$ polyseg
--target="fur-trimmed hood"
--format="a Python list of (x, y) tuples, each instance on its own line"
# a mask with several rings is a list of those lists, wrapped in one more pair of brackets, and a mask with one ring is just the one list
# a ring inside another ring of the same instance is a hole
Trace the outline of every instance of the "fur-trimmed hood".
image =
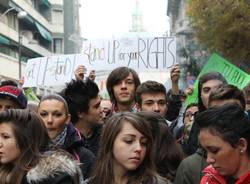
[(69, 155), (61, 151), (48, 151), (43, 154), (39, 162), (36, 166), (29, 170), (26, 176), (26, 179), (28, 183), (38, 183), (49, 178), (55, 178), (56, 176), (64, 173), (68, 175), (81, 183), (82, 179), (83, 180), (81, 171), (77, 162), (72, 159)]

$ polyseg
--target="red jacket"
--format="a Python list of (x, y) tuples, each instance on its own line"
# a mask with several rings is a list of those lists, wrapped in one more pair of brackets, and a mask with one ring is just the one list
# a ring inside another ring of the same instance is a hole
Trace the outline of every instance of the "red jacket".
[[(203, 171), (204, 175), (201, 180), (200, 184), (227, 184), (227, 183), (224, 177), (219, 174), (210, 164), (209, 166), (204, 169)], [(250, 171), (248, 171), (248, 172), (241, 176), (235, 183), (236, 184), (250, 184)]]

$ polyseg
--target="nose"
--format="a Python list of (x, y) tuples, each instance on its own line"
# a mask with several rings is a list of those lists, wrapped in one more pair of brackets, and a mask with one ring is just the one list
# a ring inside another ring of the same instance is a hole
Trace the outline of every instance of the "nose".
[(47, 119), (47, 123), (50, 124), (52, 124), (53, 120), (53, 119), (52, 115), (48, 115)]
[(209, 164), (213, 164), (215, 161), (215, 159), (208, 155), (207, 156), (206, 162)]
[(121, 84), (121, 88), (126, 88), (127, 87), (125, 82), (122, 82)]
[(141, 141), (139, 141), (135, 143), (135, 152), (139, 152), (139, 154), (142, 150), (142, 146), (140, 142)]
[(153, 111), (158, 113), (159, 111), (160, 113), (160, 109), (158, 104), (156, 103), (154, 103), (153, 107)]
[(3, 146), (2, 140), (0, 143), (0, 148), (4, 147)]
[(193, 122), (194, 120), (194, 115), (192, 115), (190, 119), (190, 122)]

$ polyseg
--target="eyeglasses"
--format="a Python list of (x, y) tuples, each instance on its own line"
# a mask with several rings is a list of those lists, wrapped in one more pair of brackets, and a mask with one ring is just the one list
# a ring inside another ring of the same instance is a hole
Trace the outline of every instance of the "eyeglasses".
[(193, 113), (192, 112), (188, 112), (184, 113), (184, 117), (187, 118), (185, 117), (191, 118), (193, 115), (195, 117), (198, 111), (197, 111)]

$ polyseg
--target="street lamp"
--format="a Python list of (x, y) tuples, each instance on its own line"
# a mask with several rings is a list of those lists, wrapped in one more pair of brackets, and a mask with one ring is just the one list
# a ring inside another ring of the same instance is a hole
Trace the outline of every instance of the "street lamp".
[(22, 71), (21, 67), (22, 68), (21, 54), (22, 50), (22, 39), (20, 27), (20, 19), (22, 19), (26, 17), (27, 16), (27, 12), (23, 11), (21, 11), (17, 14), (18, 24), (18, 57), (19, 73), (19, 79), (21, 79), (22, 75), (21, 73)]
[(9, 12), (15, 9), (14, 7), (8, 9), (2, 14), (1, 14), (0, 18), (1, 16), (1, 18)]
[[(20, 29), (20, 19), (22, 19), (26, 17), (27, 16), (27, 12), (23, 11), (19, 11), (21, 12), (18, 12), (17, 16), (18, 22), (18, 55), (19, 59), (18, 57), (19, 73), (19, 80), (22, 76), (21, 75), (21, 55), (22, 47), (21, 43), (22, 39)], [(4, 12), (4, 13), (0, 15), (0, 19), (2, 19), (4, 15), (5, 15), (9, 12), (16, 9), (14, 8), (16, 7), (12, 7), (8, 9)]]

